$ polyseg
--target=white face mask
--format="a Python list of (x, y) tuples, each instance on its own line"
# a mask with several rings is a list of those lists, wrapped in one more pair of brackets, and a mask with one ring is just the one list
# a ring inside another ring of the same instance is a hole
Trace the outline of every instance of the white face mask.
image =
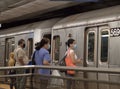
[(74, 49), (78, 48), (77, 47), (77, 46), (78, 45), (74, 44)]
[(51, 44), (48, 44), (48, 48), (49, 50), (51, 46), (49, 45)]

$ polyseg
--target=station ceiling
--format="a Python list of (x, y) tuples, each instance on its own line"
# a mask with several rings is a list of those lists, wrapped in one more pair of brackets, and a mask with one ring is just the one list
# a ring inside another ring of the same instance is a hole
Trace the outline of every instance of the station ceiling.
[[(40, 14), (45, 13), (49, 11), (49, 12), (55, 10), (67, 7), (69, 6), (79, 4), (75, 2), (66, 1), (62, 0), (64, 1), (59, 1), (43, 0), (0, 0), (0, 22), (7, 22), (12, 20), (12, 22), (14, 18), (16, 18), (21, 17), (20, 19), (24, 19), (28, 17), (29, 16), (30, 18), (29, 14), (33, 14), (37, 12), (38, 13)], [(26, 16), (24, 15), (29, 15), (23, 18), (23, 17), (20, 16)]]
[(55, 0), (0, 0), (0, 23), (2, 23), (2, 28), (0, 28), (0, 29), (12, 26), (16, 26), (20, 24), (24, 24), (32, 22), (36, 22), (37, 21), (46, 19), (56, 17), (63, 17), (68, 16), (72, 14), (80, 13), (92, 10), (108, 7), (118, 5), (120, 5), (120, 0), (99, 0), (96, 2), (73, 2), (72, 0), (68, 1), (70, 0), (53, 1)]

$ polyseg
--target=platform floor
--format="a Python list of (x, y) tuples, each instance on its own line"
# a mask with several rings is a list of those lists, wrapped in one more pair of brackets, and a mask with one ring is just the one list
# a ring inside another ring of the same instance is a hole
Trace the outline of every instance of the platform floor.
[(0, 89), (10, 89), (9, 86), (10, 85), (4, 84), (0, 84)]

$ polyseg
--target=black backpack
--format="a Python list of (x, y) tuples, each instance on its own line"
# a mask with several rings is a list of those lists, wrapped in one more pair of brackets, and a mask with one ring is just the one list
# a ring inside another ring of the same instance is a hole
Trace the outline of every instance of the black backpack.
[(35, 55), (36, 51), (34, 51), (32, 58), (32, 65), (36, 65), (35, 60)]
[[(35, 55), (36, 51), (34, 51), (32, 58), (32, 60), (27, 64), (30, 65), (36, 65), (35, 60)], [(26, 73), (30, 73), (30, 69), (26, 69)], [(32, 69), (32, 73), (34, 73), (34, 69)]]
[[(66, 66), (66, 64), (65, 60), (67, 55), (66, 55), (58, 62), (59, 66)], [(60, 72), (65, 72), (66, 74), (66, 70), (60, 70)]]

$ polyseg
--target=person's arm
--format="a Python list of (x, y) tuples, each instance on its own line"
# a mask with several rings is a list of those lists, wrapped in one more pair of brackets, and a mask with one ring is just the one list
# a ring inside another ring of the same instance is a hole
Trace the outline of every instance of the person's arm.
[(75, 53), (73, 52), (72, 52), (70, 54), (72, 61), (74, 64), (82, 62), (80, 61), (82, 60), (78, 59), (76, 61), (75, 57)]
[(24, 56), (24, 52), (21, 50), (19, 50), (17, 54), (18, 58), (18, 62), (19, 61), (21, 65), (25, 65), (24, 61), (23, 60)]
[(43, 64), (44, 65), (50, 65), (50, 62), (51, 58), (49, 53), (47, 53), (44, 55)]
[(24, 59), (19, 58), (21, 59), (18, 59), (21, 65), (25, 65), (24, 61), (22, 60)]
[(48, 61), (44, 60), (43, 63), (45, 65), (50, 65), (50, 63)]

